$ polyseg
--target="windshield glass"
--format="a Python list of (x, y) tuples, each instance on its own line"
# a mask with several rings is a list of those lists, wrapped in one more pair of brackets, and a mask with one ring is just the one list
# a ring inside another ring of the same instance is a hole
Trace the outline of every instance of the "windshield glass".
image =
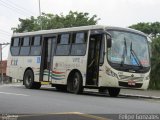
[(112, 63), (116, 63), (122, 65), (130, 65), (134, 66), (149, 67), (149, 52), (148, 48), (147, 37), (144, 36), (139, 34), (123, 31), (109, 30), (108, 32), (111, 34), (112, 38), (112, 46), (108, 51), (108, 60)]

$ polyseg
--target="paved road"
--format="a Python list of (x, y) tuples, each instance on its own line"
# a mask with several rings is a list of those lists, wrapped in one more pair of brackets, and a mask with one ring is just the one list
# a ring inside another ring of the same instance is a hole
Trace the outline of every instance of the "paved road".
[(39, 90), (34, 90), (26, 89), (24, 86), (20, 85), (8, 85), (4, 86), (0, 86), (0, 114), (5, 114), (9, 113), (16, 114), (42, 114), (48, 113), (46, 114), (59, 113), (68, 113), (76, 112), (90, 114), (94, 114), (125, 113), (160, 113), (160, 101), (156, 100), (152, 100), (133, 98), (120, 97), (116, 98), (112, 98), (106, 95), (100, 95), (96, 93), (85, 92), (84, 94), (80, 95), (76, 95), (74, 94), (61, 92), (57, 91), (53, 88), (44, 87)]

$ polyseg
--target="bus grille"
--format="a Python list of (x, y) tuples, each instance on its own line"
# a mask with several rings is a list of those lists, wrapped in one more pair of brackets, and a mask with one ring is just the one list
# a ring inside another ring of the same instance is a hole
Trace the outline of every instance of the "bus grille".
[(143, 82), (143, 77), (135, 77), (129, 76), (119, 75), (119, 80), (125, 82), (127, 82), (129, 80), (134, 80), (136, 82)]

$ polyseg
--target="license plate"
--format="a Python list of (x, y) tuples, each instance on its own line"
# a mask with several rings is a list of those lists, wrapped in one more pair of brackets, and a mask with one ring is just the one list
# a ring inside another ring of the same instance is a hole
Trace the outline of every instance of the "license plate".
[(128, 83), (128, 85), (133, 86), (137, 85), (136, 84), (135, 81), (131, 80), (129, 80)]

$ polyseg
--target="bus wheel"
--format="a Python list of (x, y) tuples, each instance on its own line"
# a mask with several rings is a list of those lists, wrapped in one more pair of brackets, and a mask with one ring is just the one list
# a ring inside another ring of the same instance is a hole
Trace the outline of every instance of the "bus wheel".
[(24, 77), (23, 81), (24, 79), (24, 84), (26, 88), (31, 89), (39, 89), (41, 86), (41, 84), (37, 82), (34, 82), (34, 76), (32, 71), (31, 70), (27, 70), (25, 73)]
[(98, 91), (100, 94), (106, 94), (107, 92), (107, 88), (99, 88)]
[(79, 72), (75, 72), (71, 77), (69, 82), (68, 83), (68, 87), (67, 85), (68, 88), (66, 89), (70, 92), (77, 94), (79, 94), (83, 92), (82, 81), (82, 77)]
[(112, 97), (117, 97), (118, 96), (120, 92), (120, 88), (115, 88), (109, 87), (111, 88), (108, 88), (109, 95)]

